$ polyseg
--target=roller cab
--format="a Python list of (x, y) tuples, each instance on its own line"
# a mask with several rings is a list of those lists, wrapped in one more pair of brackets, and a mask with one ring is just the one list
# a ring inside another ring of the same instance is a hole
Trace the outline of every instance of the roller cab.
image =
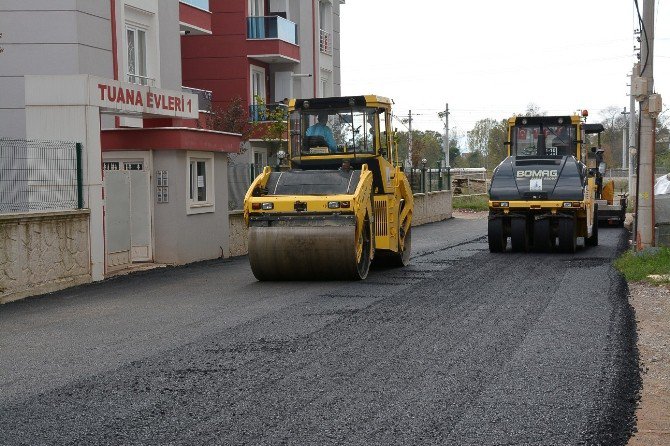
[(390, 100), (375, 96), (344, 97), (291, 100), (289, 104), (289, 139), (288, 168), (273, 171), (269, 166), (253, 181), (245, 197), (244, 215), (249, 231), (249, 259), (254, 276), (260, 280), (360, 280), (366, 277), (373, 260), (405, 265), (409, 262), (411, 242), (412, 193), (406, 177), (398, 166), (396, 149), (390, 129)]
[(508, 157), (494, 170), (489, 191), (489, 209), (488, 230), (489, 248), (491, 252), (504, 252), (510, 238), (512, 251), (523, 252), (531, 250), (544, 252), (556, 250), (569, 253), (575, 251), (578, 237), (583, 237), (586, 245), (598, 245), (597, 208), (595, 200), (596, 174), (585, 165), (587, 154), (582, 149), (585, 136), (582, 117), (576, 116), (563, 116), (512, 117), (508, 121)]

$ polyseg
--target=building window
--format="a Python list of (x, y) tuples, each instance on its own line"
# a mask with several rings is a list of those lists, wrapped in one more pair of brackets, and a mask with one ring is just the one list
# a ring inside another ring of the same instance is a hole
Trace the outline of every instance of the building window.
[(261, 118), (264, 114), (263, 104), (266, 104), (265, 70), (261, 67), (252, 66), (250, 70), (250, 93), (251, 97), (250, 100), (250, 119), (255, 122), (261, 120)]
[(266, 153), (261, 151), (256, 151), (256, 149), (253, 153), (253, 179), (262, 172), (263, 168), (267, 165), (266, 158)]
[(321, 69), (320, 74), (319, 93), (324, 97), (328, 97), (333, 95), (332, 87), (332, 83), (331, 79), (332, 73), (327, 70)]
[(148, 85), (149, 79), (147, 73), (147, 33), (145, 29), (128, 26), (126, 29), (127, 45), (128, 75), (128, 82), (144, 85)]
[(321, 80), (321, 93), (322, 97), (327, 97), (328, 95), (327, 90), (328, 92), (328, 81), (327, 79), (322, 77)]
[(249, 0), (249, 16), (251, 17), (264, 16), (265, 14), (265, 7), (264, 0)]
[(330, 55), (332, 55), (333, 42), (332, 41), (332, 17), (331, 6), (329, 2), (323, 2), (319, 2), (319, 15), (320, 37), (319, 42), (320, 52)]
[(214, 212), (214, 168), (213, 170), (214, 159), (212, 153), (193, 153), (189, 152), (187, 159), (187, 198), (187, 214)]

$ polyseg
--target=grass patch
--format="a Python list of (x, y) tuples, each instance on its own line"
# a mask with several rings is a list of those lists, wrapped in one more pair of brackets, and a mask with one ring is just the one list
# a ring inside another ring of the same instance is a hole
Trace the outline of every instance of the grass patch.
[(455, 195), (453, 198), (453, 209), (465, 209), (477, 211), (488, 211), (488, 195), (469, 196), (465, 196)]
[[(660, 248), (657, 252), (647, 253), (636, 253), (631, 250), (627, 251), (615, 261), (615, 266), (625, 277), (629, 281), (644, 281), (652, 283), (659, 283), (660, 280), (649, 279), (648, 275), (666, 275), (670, 274), (670, 248)], [(665, 280), (660, 282), (670, 282), (670, 280)]]

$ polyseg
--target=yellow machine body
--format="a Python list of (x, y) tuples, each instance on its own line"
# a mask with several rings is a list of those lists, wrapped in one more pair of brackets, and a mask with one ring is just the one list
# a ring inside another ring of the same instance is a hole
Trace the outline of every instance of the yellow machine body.
[(289, 102), (288, 139), (288, 166), (278, 170), (267, 167), (252, 183), (245, 197), (244, 218), (249, 230), (249, 258), (253, 273), (260, 280), (298, 280), (365, 279), (372, 260), (384, 258), (398, 265), (408, 264), (411, 247), (411, 224), (413, 205), (411, 186), (399, 166), (397, 149), (391, 130), (391, 100), (376, 96), (355, 96), (330, 98), (294, 99)]

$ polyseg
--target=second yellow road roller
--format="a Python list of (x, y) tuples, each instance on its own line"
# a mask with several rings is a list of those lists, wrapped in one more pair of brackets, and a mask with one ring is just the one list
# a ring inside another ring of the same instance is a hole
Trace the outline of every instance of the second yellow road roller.
[(513, 251), (523, 252), (531, 249), (542, 252), (552, 251), (557, 247), (560, 252), (575, 253), (578, 237), (583, 237), (585, 245), (598, 245), (598, 209), (596, 201), (596, 188), (597, 168), (587, 168), (586, 134), (599, 132), (599, 127), (589, 127), (584, 121), (589, 114), (583, 110), (582, 115), (550, 116), (523, 116), (513, 117), (508, 120), (508, 157), (495, 168), (489, 190), (488, 240), (490, 252), (502, 252), (506, 250), (507, 238), (511, 238), (511, 247)]
[(407, 265), (410, 259), (413, 198), (410, 185), (398, 162), (398, 152), (391, 128), (391, 101), (383, 96), (368, 95), (290, 100), (288, 108), (288, 167), (281, 169), (266, 168), (255, 178), (245, 196), (244, 218), (249, 230), (249, 260), (253, 273), (258, 280), (360, 280), (366, 278), (372, 261), (380, 259), (399, 266)]

